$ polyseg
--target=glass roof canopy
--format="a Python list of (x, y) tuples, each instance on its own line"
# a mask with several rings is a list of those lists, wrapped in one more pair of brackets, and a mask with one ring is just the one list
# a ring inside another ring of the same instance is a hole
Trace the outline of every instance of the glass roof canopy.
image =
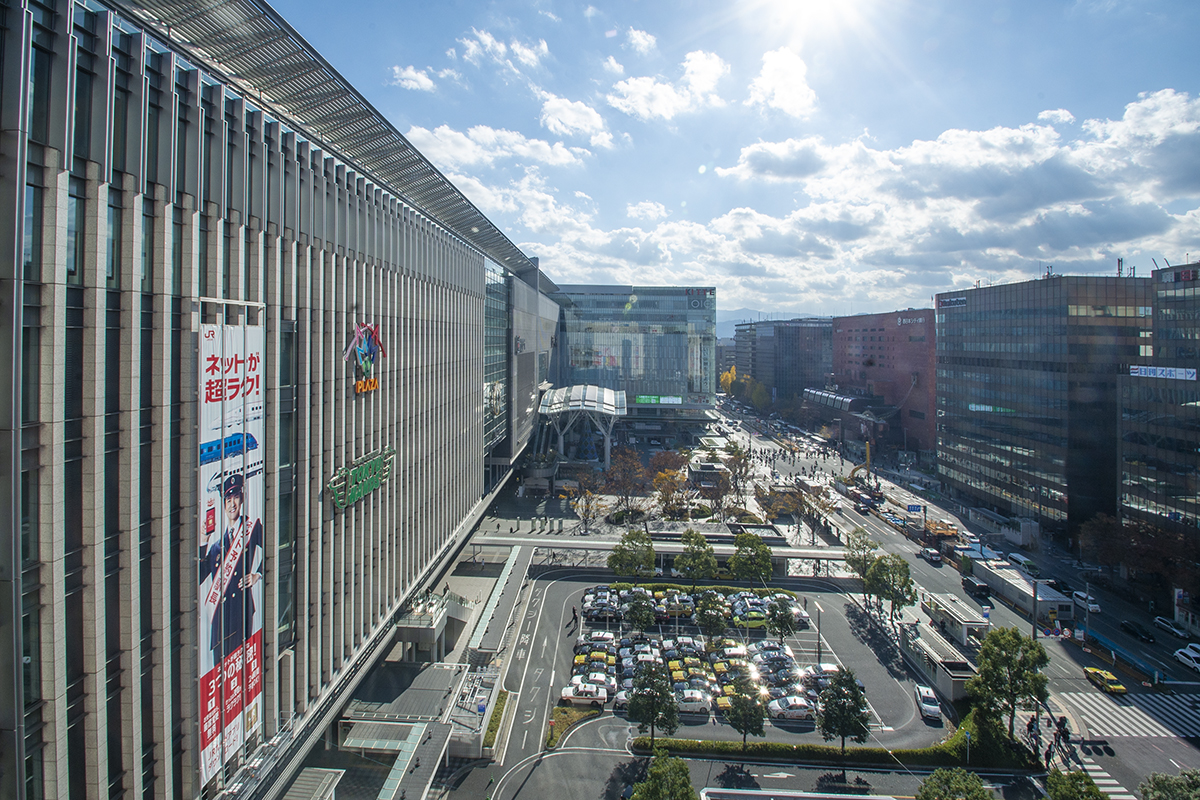
[(568, 387), (562, 387), (550, 390), (543, 395), (538, 412), (546, 416), (553, 416), (571, 412), (592, 412), (612, 417), (627, 416), (626, 392), (599, 387), (594, 385), (577, 385)]
[(344, 78), (276, 12), (266, 4), (249, 0), (115, 0), (117, 6), (172, 46), (195, 54), (197, 60), (214, 65), (225, 77), (245, 91), (248, 99), (278, 115), (282, 120), (296, 122), (312, 141), (322, 143), (372, 178), (500, 264), (521, 274), (537, 267)]

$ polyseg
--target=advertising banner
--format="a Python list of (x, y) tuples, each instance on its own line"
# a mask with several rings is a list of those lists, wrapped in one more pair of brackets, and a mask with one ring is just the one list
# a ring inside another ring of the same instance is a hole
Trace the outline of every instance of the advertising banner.
[(200, 331), (199, 476), (200, 529), (198, 533), (198, 609), (201, 769), (202, 783), (207, 783), (262, 725), (263, 591), (264, 425), (263, 328), (254, 326), (204, 325)]

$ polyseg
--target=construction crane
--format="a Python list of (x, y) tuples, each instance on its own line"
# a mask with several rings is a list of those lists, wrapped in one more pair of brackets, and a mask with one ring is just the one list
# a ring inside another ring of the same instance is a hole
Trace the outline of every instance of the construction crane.
[(866, 448), (866, 459), (864, 463), (856, 466), (852, 469), (845, 481), (847, 485), (854, 485), (855, 481), (855, 477), (857, 473), (865, 468), (869, 475), (871, 462), (871, 449), (870, 442), (865, 442)]

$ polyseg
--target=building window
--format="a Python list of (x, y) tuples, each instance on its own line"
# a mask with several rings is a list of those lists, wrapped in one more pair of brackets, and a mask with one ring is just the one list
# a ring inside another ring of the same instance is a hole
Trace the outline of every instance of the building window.
[(154, 201), (148, 198), (143, 198), (143, 218), (141, 250), (141, 291), (145, 293), (152, 292), (154, 288), (153, 273), (154, 227)]
[(111, 288), (120, 288), (120, 283), (123, 219), (122, 198), (121, 190), (115, 188), (109, 188), (106, 246), (106, 287)]
[(923, 420), (927, 417), (924, 412), (922, 412), (910, 409), (909, 412), (909, 416), (916, 419)]
[(67, 230), (66, 279), (68, 284), (82, 285), (84, 268), (84, 243), (86, 208), (86, 184), (82, 178), (72, 177), (69, 182), (69, 190), (67, 210)]
[(91, 120), (92, 114), (92, 93), (93, 75), (85, 67), (91, 66), (92, 56), (81, 52), (78, 57), (78, 67), (76, 71), (74, 115), (74, 139), (73, 152), (76, 157), (86, 159), (90, 158), (92, 130)]
[[(33, 47), (31, 53), (29, 80), (28, 132), (31, 140), (42, 143), (49, 143), (49, 118), (53, 55), (39, 47)], [(35, 25), (35, 38), (52, 39), (53, 34)], [(31, 11), (35, 11), (35, 18), (54, 16), (35, 5), (31, 5)]]
[(23, 245), (23, 277), (25, 281), (41, 282), (42, 278), (42, 240), (43, 201), (42, 172), (40, 167), (29, 165), (27, 169), (24, 216)]
[[(40, 382), (42, 378), (40, 366), (40, 309), (38, 305), (28, 304), (30, 298), (26, 297), (27, 304), (23, 307), (23, 318), (21, 348), (21, 419), (24, 424), (36, 423), (40, 416)], [(35, 292), (37, 287), (31, 287)]]

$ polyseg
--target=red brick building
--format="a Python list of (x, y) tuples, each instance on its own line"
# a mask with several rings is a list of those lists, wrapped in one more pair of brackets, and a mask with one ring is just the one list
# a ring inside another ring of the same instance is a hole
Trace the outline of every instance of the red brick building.
[(879, 409), (880, 415), (887, 414), (891, 440), (888, 445), (913, 451), (932, 451), (935, 447), (935, 322), (933, 309), (910, 309), (903, 311), (833, 318), (833, 374), (838, 393), (844, 395), (881, 396), (888, 409)]

